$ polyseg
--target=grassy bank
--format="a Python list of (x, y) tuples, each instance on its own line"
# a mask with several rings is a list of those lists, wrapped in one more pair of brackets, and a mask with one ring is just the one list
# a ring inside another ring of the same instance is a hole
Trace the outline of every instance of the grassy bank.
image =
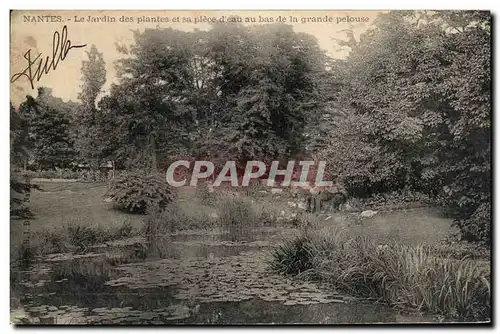
[(274, 251), (271, 267), (279, 273), (307, 278), (317, 279), (331, 283), (334, 288), (356, 296), (375, 298), (396, 308), (411, 311), (443, 315), (450, 318), (473, 319), (485, 320), (490, 318), (490, 272), (488, 267), (475, 260), (436, 256), (432, 248), (422, 245), (412, 246), (395, 242), (388, 244), (377, 244), (367, 236), (350, 237), (340, 228), (319, 228), (305, 230), (300, 236), (286, 242)]
[(96, 225), (92, 226), (84, 225), (67, 225), (57, 228), (48, 228), (44, 230), (40, 230), (35, 234), (30, 235), (28, 242), (11, 242), (11, 263), (24, 267), (30, 265), (36, 258), (47, 254), (68, 252), (79, 253), (86, 253), (91, 251), (92, 247), (109, 241), (123, 239), (135, 235), (131, 224), (125, 222), (121, 226), (105, 227)]
[(229, 195), (208, 193), (206, 189), (186, 189), (180, 193), (174, 202), (169, 204), (163, 212), (151, 212), (147, 215), (130, 214), (115, 209), (111, 203), (105, 201), (106, 184), (90, 183), (52, 183), (40, 183), (41, 190), (32, 191), (30, 206), (34, 216), (27, 227), (22, 220), (11, 219), (11, 262), (25, 264), (37, 256), (51, 253), (70, 252), (84, 253), (91, 251), (93, 246), (109, 241), (134, 236), (154, 237), (185, 230), (218, 230), (235, 240), (250, 239), (255, 228), (274, 225), (283, 207), (277, 206), (270, 207), (268, 203), (247, 196), (233, 197)]

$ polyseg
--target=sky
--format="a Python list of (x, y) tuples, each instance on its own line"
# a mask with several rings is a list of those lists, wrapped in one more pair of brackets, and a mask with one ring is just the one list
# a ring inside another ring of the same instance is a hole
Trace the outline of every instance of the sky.
[[(276, 21), (279, 16), (288, 20), (284, 23), (293, 25), (295, 31), (308, 33), (316, 37), (321, 48), (334, 58), (344, 58), (348, 52), (337, 48), (331, 38), (346, 38), (345, 29), (352, 27), (357, 36), (369, 28), (375, 18), (381, 12), (373, 11), (12, 11), (11, 16), (11, 29), (10, 54), (11, 77), (27, 69), (28, 61), (23, 57), (29, 49), (32, 61), (40, 52), (45, 62), (46, 57), (53, 58), (53, 36), (56, 31), (61, 34), (64, 26), (67, 25), (67, 39), (74, 45), (87, 44), (85, 48), (76, 48), (69, 50), (65, 59), (58, 62), (56, 70), (51, 69), (37, 81), (35, 79), (33, 90), (27, 76), (21, 76), (11, 84), (11, 102), (17, 107), (28, 94), (36, 96), (37, 87), (43, 86), (52, 88), (53, 95), (66, 101), (71, 100), (76, 102), (81, 83), (81, 62), (87, 59), (86, 53), (93, 43), (102, 54), (106, 63), (107, 81), (103, 89), (105, 94), (116, 78), (114, 62), (122, 57), (116, 49), (116, 44), (129, 45), (133, 43), (133, 30), (143, 30), (147, 28), (168, 27), (185, 31), (209, 29), (209, 23), (193, 22), (207, 18), (221, 19), (222, 16), (238, 16), (244, 19), (252, 17), (258, 22), (260, 17), (267, 20), (272, 19)], [(159, 17), (170, 22), (154, 23), (137, 22), (152, 17)], [(334, 22), (308, 22), (308, 18), (329, 17)], [(291, 15), (297, 19), (298, 23), (290, 22)], [(346, 22), (362, 18), (364, 22)], [(122, 17), (134, 22), (120, 22)], [(46, 22), (40, 22), (40, 16), (52, 16), (42, 19)], [(33, 73), (39, 62), (32, 65)], [(88, 22), (89, 15), (93, 18), (93, 22)], [(180, 22), (172, 22), (178, 17)], [(186, 20), (191, 19), (191, 23), (181, 21)], [(114, 17), (115, 22), (108, 22)]]

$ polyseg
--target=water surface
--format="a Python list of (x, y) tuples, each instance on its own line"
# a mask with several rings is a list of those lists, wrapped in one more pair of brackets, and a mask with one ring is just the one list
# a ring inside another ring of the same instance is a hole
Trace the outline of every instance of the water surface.
[(16, 268), (12, 270), (11, 283), (11, 319), (18, 322), (61, 324), (284, 324), (300, 323), (320, 324), (418, 322), (433, 321), (429, 318), (404, 316), (385, 306), (367, 301), (360, 301), (337, 292), (329, 286), (316, 282), (307, 282), (278, 275), (269, 271), (270, 250), (284, 239), (297, 232), (292, 229), (268, 229), (255, 231), (242, 240), (236, 241), (230, 236), (218, 233), (196, 232), (157, 237), (148, 240), (138, 237), (97, 246), (89, 254), (53, 254), (40, 258), (31, 268)]

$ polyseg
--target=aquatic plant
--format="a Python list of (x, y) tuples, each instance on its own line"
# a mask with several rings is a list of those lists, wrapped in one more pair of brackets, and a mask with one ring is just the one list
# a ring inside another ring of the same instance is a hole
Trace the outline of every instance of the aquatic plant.
[(336, 288), (354, 295), (366, 297), (374, 297), (397, 308), (408, 309), (453, 317), (487, 319), (490, 312), (490, 274), (488, 269), (481, 266), (473, 260), (436, 257), (429, 248), (422, 246), (410, 246), (394, 243), (379, 246), (366, 237), (347, 238), (340, 233), (327, 234), (320, 232), (305, 231), (294, 240), (286, 242), (274, 251), (271, 268), (281, 273), (290, 274), (298, 274), (297, 266), (306, 263), (315, 276), (330, 283)]
[(218, 202), (217, 207), (219, 216), (218, 217), (219, 226), (223, 232), (231, 238), (229, 239), (233, 241), (251, 238), (254, 229), (263, 225), (263, 221), (261, 219), (263, 213), (257, 211), (250, 199), (246, 198), (228, 198)]
[(289, 275), (297, 275), (313, 268), (312, 256), (314, 256), (307, 236), (303, 235), (290, 240), (286, 240), (281, 246), (273, 250), (273, 261), (270, 262), (271, 268), (278, 273)]
[(144, 221), (144, 225), (142, 232), (149, 238), (153, 236), (162, 236), (169, 233), (181, 230), (196, 229), (204, 229), (212, 227), (211, 220), (207, 212), (197, 210), (190, 211), (184, 207), (181, 203), (171, 203), (163, 210), (153, 209), (149, 211)]

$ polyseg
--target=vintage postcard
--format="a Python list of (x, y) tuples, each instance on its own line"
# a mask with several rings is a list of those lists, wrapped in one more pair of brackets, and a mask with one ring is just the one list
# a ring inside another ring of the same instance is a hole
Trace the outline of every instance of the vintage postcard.
[(10, 320), (15, 325), (64, 324), (113, 325), (268, 324), (304, 324), (491, 323), (491, 141), (491, 12), (483, 11), (39, 11), (12, 10), (10, 14)]

